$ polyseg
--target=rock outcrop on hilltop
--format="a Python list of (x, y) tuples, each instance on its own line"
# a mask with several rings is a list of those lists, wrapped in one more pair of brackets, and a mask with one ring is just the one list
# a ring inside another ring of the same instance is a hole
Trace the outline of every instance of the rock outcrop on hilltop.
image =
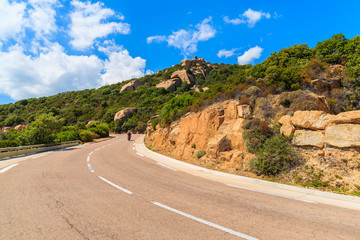
[(126, 84), (121, 88), (120, 93), (124, 91), (134, 91), (138, 88), (137, 87), (145, 85), (143, 84), (145, 83), (137, 79), (135, 80), (134, 80)]
[(207, 76), (207, 74), (213, 69), (217, 66), (207, 62), (202, 58), (197, 58), (196, 55), (194, 59), (190, 59), (182, 60), (181, 65), (182, 69), (176, 71), (172, 73), (170, 79), (161, 82), (156, 85), (157, 89), (162, 87), (172, 92), (174, 91), (184, 83), (187, 83), (191, 87), (195, 85), (197, 76), (201, 75), (203, 77)]
[(211, 70), (215, 68), (215, 65), (214, 65), (210, 63), (206, 62), (204, 58), (197, 58), (197, 56), (196, 55), (194, 59), (188, 59), (182, 60), (181, 65), (182, 67), (189, 68), (191, 72), (195, 75), (200, 75), (206, 76)]

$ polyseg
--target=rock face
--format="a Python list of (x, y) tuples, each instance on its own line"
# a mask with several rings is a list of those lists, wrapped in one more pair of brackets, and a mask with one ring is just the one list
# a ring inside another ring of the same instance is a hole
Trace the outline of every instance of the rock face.
[(291, 123), (297, 127), (306, 129), (319, 130), (324, 130), (327, 125), (332, 122), (333, 116), (334, 115), (326, 114), (325, 112), (321, 111), (297, 111), (291, 119)]
[(127, 108), (125, 109), (120, 111), (116, 113), (114, 117), (114, 121), (118, 120), (125, 121), (129, 118), (131, 118), (134, 113), (138, 111), (137, 110), (136, 108)]
[[(286, 115), (280, 118), (278, 122), (283, 125), (281, 126), (280, 133), (286, 136), (290, 136), (294, 132), (293, 144), (300, 146), (313, 146), (321, 148), (324, 146), (331, 146), (341, 148), (360, 147), (360, 110), (345, 112), (336, 115), (329, 114), (322, 111), (296, 111), (293, 116)], [(313, 130), (315, 131), (308, 131)]]
[(294, 145), (301, 146), (315, 146), (321, 148), (323, 147), (324, 143), (324, 133), (320, 131), (314, 131), (300, 130), (296, 130), (294, 134), (293, 143)]
[(206, 154), (200, 161), (206, 161), (206, 159), (219, 159), (227, 165), (236, 168), (246, 168), (248, 162), (253, 155), (246, 151), (242, 134), (245, 118), (239, 117), (238, 108), (240, 105), (238, 101), (232, 100), (212, 105), (201, 112), (189, 114), (177, 121), (173, 123), (167, 128), (161, 128), (156, 131), (148, 128), (146, 143), (156, 150), (163, 150), (175, 157), (179, 159), (190, 159), (195, 158), (196, 153), (201, 150), (205, 150)]
[(360, 125), (354, 124), (341, 124), (337, 125), (332, 125), (327, 127), (325, 131), (325, 137), (324, 142), (329, 145), (341, 148), (354, 147), (360, 147)]
[(201, 75), (206, 76), (212, 69), (216, 68), (216, 66), (210, 63), (206, 62), (204, 58), (197, 58), (196, 55), (194, 59), (190, 59), (182, 60), (181, 65), (183, 67), (189, 68), (192, 73), (196, 76), (197, 75)]
[(179, 71), (175, 71), (171, 76), (171, 79), (175, 79), (176, 78), (180, 79), (183, 84), (185, 82), (191, 86), (193, 86), (195, 82), (195, 81), (194, 77), (187, 73), (187, 70), (177, 70)]
[(145, 84), (141, 81), (137, 79), (135, 80), (134, 80), (125, 85), (121, 88), (120, 93), (124, 91), (135, 91), (137, 87), (144, 85)]
[(170, 79), (166, 81), (162, 82), (161, 82), (155, 86), (158, 88), (162, 88), (162, 87), (170, 91), (170, 92), (174, 92), (175, 91), (177, 87), (181, 86), (181, 82), (182, 83), (180, 79), (178, 78), (173, 78), (175, 79)]

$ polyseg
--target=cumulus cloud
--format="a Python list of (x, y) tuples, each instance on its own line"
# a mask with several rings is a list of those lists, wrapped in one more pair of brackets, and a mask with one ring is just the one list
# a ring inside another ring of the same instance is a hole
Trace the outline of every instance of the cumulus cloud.
[(263, 48), (259, 47), (260, 46), (256, 46), (244, 52), (244, 54), (238, 57), (238, 64), (241, 65), (252, 63), (255, 60), (260, 58), (263, 51)]
[(29, 17), (27, 25), (34, 30), (37, 38), (42, 38), (51, 34), (52, 33), (57, 31), (56, 18), (55, 20), (56, 12), (54, 8), (59, 2), (56, 0), (30, 0), (29, 3), (32, 8), (29, 12)]
[(31, 57), (25, 53), (23, 47), (16, 45), (10, 48), (9, 51), (0, 53), (0, 86), (1, 84), (0, 93), (9, 95), (13, 99), (18, 100), (24, 98), (37, 97), (54, 94), (59, 92), (89, 88), (93, 88), (99, 86), (101, 77), (100, 75), (103, 65), (100, 59), (95, 56), (70, 56), (64, 53), (64, 49), (56, 43), (49, 52), (40, 54), (38, 57)]
[(231, 19), (227, 16), (224, 17), (224, 22), (230, 24), (236, 25), (243, 24), (248, 24), (249, 29), (250, 28), (253, 28), (257, 22), (258, 22), (263, 18), (270, 19), (271, 17), (270, 13), (266, 13), (261, 11), (255, 11), (249, 8), (249, 9), (244, 12), (244, 13), (240, 15), (240, 18)]
[[(126, 34), (130, 34), (130, 26), (128, 23), (118, 22), (104, 22), (111, 17), (116, 17), (115, 12), (111, 9), (104, 7), (102, 3), (98, 2), (93, 4), (90, 2), (82, 2), (77, 0), (73, 0), (71, 3), (75, 10), (71, 14), (71, 18), (70, 35), (73, 40), (69, 43), (75, 48), (81, 50), (91, 47), (96, 39), (105, 37), (112, 33)], [(125, 18), (121, 15), (117, 16), (121, 21)]]
[(146, 60), (139, 57), (134, 58), (130, 56), (128, 51), (121, 46), (117, 46), (110, 42), (110, 45), (105, 47), (101, 47), (98, 49), (108, 55), (108, 59), (104, 63), (104, 67), (105, 73), (101, 76), (102, 80), (102, 85), (116, 83), (120, 81), (134, 78), (138, 78), (144, 76), (144, 72), (146, 65)]
[(7, 40), (12, 38), (16, 38), (18, 34), (20, 34), (23, 30), (26, 23), (26, 20), (24, 16), (25, 14), (26, 3), (19, 3), (14, 1), (10, 3), (8, 0), (0, 0), (0, 40)]
[(195, 26), (195, 29), (181, 29), (177, 31), (174, 31), (171, 35), (167, 36), (151, 36), (147, 38), (147, 43), (158, 42), (167, 42), (169, 46), (171, 46), (180, 49), (182, 54), (185, 57), (196, 52), (197, 52), (197, 46), (200, 41), (206, 41), (216, 36), (216, 30), (211, 24), (212, 18), (210, 17), (205, 19), (200, 23)]
[[(8, 0), (0, 0), (0, 94), (5, 94), (16, 100), (25, 98), (46, 96), (66, 91), (79, 90), (99, 87), (105, 84), (110, 84), (145, 75), (149, 70), (145, 71), (146, 61), (139, 57), (132, 57), (124, 47), (116, 44), (114, 40), (97, 40), (111, 33), (120, 33), (124, 34), (129, 32), (129, 25), (124, 23), (104, 22), (110, 17), (115, 17), (123, 21), (123, 16), (117, 15), (110, 9), (105, 8), (101, 3), (92, 4), (88, 2), (72, 1), (73, 10), (68, 12), (73, 21), (71, 23), (72, 43), (79, 48), (83, 49), (91, 46), (104, 53), (105, 58), (100, 58), (95, 55), (88, 54), (80, 55), (72, 55), (56, 41), (58, 34), (63, 33), (56, 21), (57, 15), (57, 9), (62, 7), (59, 0), (29, 0), (25, 3), (19, 3)], [(75, 32), (80, 29), (80, 31), (88, 30), (85, 34), (87, 39), (77, 38)], [(95, 29), (96, 33), (92, 32), (90, 26)]]
[(221, 49), (223, 50), (219, 50), (219, 53), (218, 51), (217, 55), (219, 58), (225, 57), (226, 58), (233, 56), (235, 53), (236, 49), (229, 50)]

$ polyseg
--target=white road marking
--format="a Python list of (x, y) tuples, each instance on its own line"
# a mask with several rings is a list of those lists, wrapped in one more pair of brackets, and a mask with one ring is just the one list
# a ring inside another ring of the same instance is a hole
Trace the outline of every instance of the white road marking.
[(117, 185), (104, 178), (100, 176), (98, 176), (99, 178), (112, 186), (128, 194), (132, 194), (132, 192)]
[(134, 150), (135, 150), (135, 147), (131, 148)]
[(309, 200), (306, 200), (298, 198), (291, 197), (283, 195), (272, 193), (267, 192), (259, 190), (243, 187), (238, 186), (229, 184), (225, 184), (228, 186), (237, 188), (242, 189), (253, 191), (257, 192), (271, 195), (285, 198), (301, 201), (308, 203), (315, 203), (313, 204), (317, 203)]
[(236, 236), (240, 237), (244, 239), (251, 240), (258, 240), (258, 239), (235, 231), (227, 228), (210, 222), (196, 217), (191, 215), (172, 208), (170, 207), (157, 202), (151, 202), (154, 204), (165, 209), (173, 212), (178, 214), (196, 221), (207, 225), (218, 229)]
[(87, 164), (90, 171), (91, 172), (93, 173), (94, 171), (89, 163)]
[(144, 155), (139, 153), (135, 153), (138, 155), (144, 157)]
[(93, 151), (88, 155), (91, 156), (94, 152)]
[(38, 155), (31, 158), (31, 159), (35, 159), (48, 155), (48, 153), (46, 153), (44, 154)]
[(87, 158), (87, 162), (91, 161), (90, 160), (90, 154)]
[(173, 171), (177, 171), (177, 169), (172, 168), (168, 166), (161, 163), (157, 162), (157, 164), (164, 167), (169, 169)]
[(16, 164), (11, 165), (1, 170), (0, 169), (0, 173), (3, 173), (14, 167), (18, 165), (20, 163), (16, 163)]

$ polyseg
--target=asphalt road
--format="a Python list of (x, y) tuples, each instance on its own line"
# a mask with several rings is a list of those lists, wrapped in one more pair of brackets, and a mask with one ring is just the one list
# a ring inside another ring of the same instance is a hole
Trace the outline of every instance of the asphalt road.
[(0, 168), (0, 239), (219, 239), (360, 239), (360, 211), (318, 203), (302, 201), (229, 186), (215, 181), (198, 177), (157, 162), (136, 152), (133, 141), (128, 142), (125, 135), (119, 135), (115, 138), (104, 142), (34, 155), (8, 169)]

